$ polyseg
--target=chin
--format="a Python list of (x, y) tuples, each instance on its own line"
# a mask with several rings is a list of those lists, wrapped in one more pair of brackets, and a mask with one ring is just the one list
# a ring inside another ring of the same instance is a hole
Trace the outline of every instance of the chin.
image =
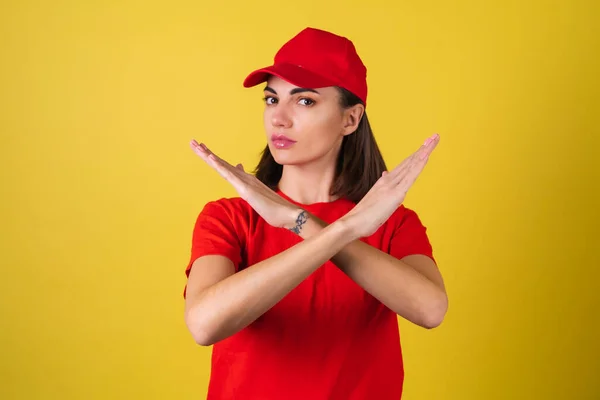
[(275, 148), (270, 147), (270, 151), (276, 163), (283, 165), (296, 165), (303, 164), (309, 161), (302, 157), (302, 158), (298, 156), (297, 152), (290, 149), (283, 150)]
[(275, 152), (271, 152), (276, 163), (280, 164), (281, 165), (293, 165), (302, 164), (301, 160), (298, 160), (298, 158), (291, 154), (279, 154), (276, 150)]
[(310, 164), (321, 159), (327, 155), (325, 154), (313, 151), (311, 152), (304, 148), (297, 148), (293, 147), (285, 149), (278, 148), (269, 143), (268, 147), (276, 163), (283, 165), (294, 165), (296, 166)]

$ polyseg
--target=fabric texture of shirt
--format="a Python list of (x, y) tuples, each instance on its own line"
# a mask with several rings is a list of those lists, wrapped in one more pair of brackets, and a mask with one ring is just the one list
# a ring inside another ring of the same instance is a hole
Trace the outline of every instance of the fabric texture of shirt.
[[(401, 398), (404, 378), (404, 370), (397, 315), (354, 282), (329, 260), (316, 270), (273, 307), (246, 328), (213, 345), (208, 399), (280, 400), (397, 400)], [(241, 198), (231, 198), (208, 202), (199, 214), (194, 227), (190, 260), (185, 271), (188, 276), (194, 260), (205, 255), (220, 255), (230, 258), (237, 272), (280, 253), (302, 241), (300, 237), (288, 230), (270, 226)], [(373, 235), (360, 240), (399, 259), (408, 255), (421, 254), (433, 258), (432, 249), (424, 226), (415, 212), (401, 205)], [(307, 205), (295, 202), (279, 190), (279, 195), (328, 223), (333, 223), (356, 205), (345, 199)]]

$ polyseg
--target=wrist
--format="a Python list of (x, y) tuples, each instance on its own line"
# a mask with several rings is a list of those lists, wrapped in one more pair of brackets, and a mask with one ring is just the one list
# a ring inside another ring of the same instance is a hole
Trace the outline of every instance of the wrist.
[(339, 219), (331, 224), (325, 222), (303, 209), (294, 209), (291, 214), (291, 221), (289, 225), (284, 227), (304, 239), (307, 239), (327, 229), (335, 233), (335, 235), (339, 237), (340, 242), (349, 243), (357, 239), (353, 228), (352, 221), (345, 217)]
[(309, 219), (309, 213), (305, 210), (301, 208), (292, 208), (290, 211), (290, 222), (283, 227), (287, 229), (294, 233), (299, 234), (304, 228)]
[(329, 225), (304, 209), (294, 209), (291, 214), (290, 223), (285, 228), (304, 239), (307, 239), (317, 234)]
[(349, 243), (360, 238), (360, 236), (355, 234), (356, 230), (354, 227), (352, 217), (345, 216), (340, 218), (332, 224), (337, 226), (341, 236), (342, 240), (343, 240)]

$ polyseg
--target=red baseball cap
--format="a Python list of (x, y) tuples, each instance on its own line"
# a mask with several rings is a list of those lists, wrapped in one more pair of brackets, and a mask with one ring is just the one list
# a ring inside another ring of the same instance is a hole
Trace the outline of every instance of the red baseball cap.
[(322, 30), (308, 27), (303, 30), (283, 45), (275, 55), (273, 65), (257, 70), (248, 75), (244, 81), (244, 87), (252, 87), (266, 81), (270, 75), (275, 75), (297, 86), (305, 88), (316, 88), (332, 86), (339, 86), (349, 91), (361, 99), (366, 106), (367, 95), (366, 68), (356, 51), (354, 44), (347, 38)]

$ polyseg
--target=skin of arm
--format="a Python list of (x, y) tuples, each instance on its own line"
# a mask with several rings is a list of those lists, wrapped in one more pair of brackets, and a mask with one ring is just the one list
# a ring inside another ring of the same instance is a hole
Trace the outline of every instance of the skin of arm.
[(235, 273), (233, 263), (224, 256), (204, 256), (194, 261), (188, 280), (185, 310), (185, 322), (197, 343), (204, 346), (211, 345), (230, 336), (246, 327), (271, 308), (318, 268), (356, 238), (344, 222), (340, 221), (322, 228), (298, 244), (274, 256)]
[(202, 345), (211, 345), (232, 335), (249, 325), (277, 303), (326, 261), (331, 260), (355, 282), (397, 314), (422, 327), (431, 328), (438, 326), (445, 316), (448, 302), (442, 278), (434, 261), (423, 255), (411, 255), (399, 260), (359, 240), (372, 234), (390, 215), (399, 204), (425, 164), (438, 140), (430, 139), (415, 153), (392, 171), (385, 173), (350, 213), (329, 225), (304, 210), (293, 207), (252, 176), (218, 158), (204, 146), (193, 143), (194, 150), (234, 186), (240, 194), (270, 225), (292, 230), (304, 240), (283, 252), (236, 273), (232, 262), (223, 256), (204, 256), (194, 261), (189, 275), (185, 308), (185, 321), (196, 342)]
[[(398, 259), (357, 239), (347, 244), (337, 253), (332, 258), (332, 262), (360, 286), (400, 316), (422, 327), (430, 329), (439, 326), (444, 319), (448, 306), (448, 301), (442, 277), (434, 261), (425, 255), (411, 255)], [(309, 239), (317, 235), (328, 226), (325, 222), (310, 214), (299, 235), (304, 239)], [(349, 220), (346, 224), (352, 231), (352, 224)]]
[(348, 276), (397, 314), (422, 327), (433, 328), (441, 324), (447, 309), (447, 298), (442, 278), (433, 260), (423, 255), (412, 255), (399, 260), (359, 240), (352, 232), (352, 224), (342, 219), (329, 225), (304, 210), (297, 212), (303, 216), (301, 226), (293, 231), (305, 240), (279, 254), (236, 273), (232, 262), (224, 256), (204, 256), (195, 261), (189, 275), (185, 311), (185, 321), (196, 342), (204, 346), (209, 346), (236, 333), (250, 324), (272, 307), (320, 266), (330, 259)]

